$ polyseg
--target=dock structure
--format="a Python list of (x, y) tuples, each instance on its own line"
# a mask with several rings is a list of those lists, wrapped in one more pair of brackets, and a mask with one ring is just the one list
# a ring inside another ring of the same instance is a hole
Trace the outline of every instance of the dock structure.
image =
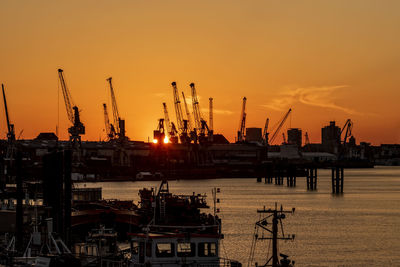
[(317, 176), (318, 178), (317, 171), (318, 169), (314, 167), (310, 167), (306, 169), (307, 188), (307, 190), (316, 190), (317, 188)]
[(332, 167), (332, 194), (341, 194), (343, 193), (344, 181), (344, 169), (343, 167), (335, 166), (337, 167)]
[(283, 185), (286, 177), (286, 187), (296, 187), (298, 177), (306, 177), (306, 182), (307, 190), (312, 191), (317, 190), (318, 178), (318, 169), (331, 169), (332, 173), (332, 194), (342, 194), (344, 190), (344, 168), (341, 162), (319, 163), (315, 163), (305, 162), (301, 163), (297, 162), (281, 162), (268, 162), (258, 169), (257, 182), (261, 182), (264, 177), (265, 184), (272, 184), (274, 180), (274, 185)]

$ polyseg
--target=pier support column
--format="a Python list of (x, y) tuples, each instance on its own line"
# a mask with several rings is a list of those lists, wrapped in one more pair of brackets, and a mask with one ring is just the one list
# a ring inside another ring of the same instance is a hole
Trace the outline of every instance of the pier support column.
[(296, 185), (296, 168), (294, 167), (290, 167), (287, 171), (287, 186), (290, 187), (295, 187)]
[(317, 168), (313, 168), (311, 167), (306, 170), (307, 188), (309, 190), (316, 190), (317, 188)]
[(333, 167), (332, 170), (332, 193), (335, 194), (343, 193), (343, 189), (344, 173), (344, 168), (342, 167)]

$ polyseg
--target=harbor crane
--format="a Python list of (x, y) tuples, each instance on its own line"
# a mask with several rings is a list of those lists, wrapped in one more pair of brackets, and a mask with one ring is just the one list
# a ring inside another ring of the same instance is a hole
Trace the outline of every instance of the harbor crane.
[(13, 159), (14, 157), (15, 136), (15, 133), (14, 124), (10, 123), (9, 112), (8, 114), (8, 109), (5, 92), (4, 84), (2, 84), (2, 89), (4, 105), (6, 118), (7, 124), (7, 138), (8, 144), (6, 154), (6, 158), (9, 159)]
[(72, 97), (68, 88), (65, 81), (63, 71), (62, 69), (58, 69), (58, 73), (61, 86), (64, 98), (67, 114), (69, 121), (73, 124), (69, 129), (68, 127), (68, 131), (70, 135), (70, 141), (74, 147), (78, 145), (79, 147), (81, 144), (81, 135), (85, 134), (85, 128), (84, 124), (80, 121), (80, 116), (78, 107), (73, 103)]
[(113, 124), (110, 123), (109, 119), (108, 110), (107, 112), (107, 107), (106, 103), (103, 103), (104, 114), (105, 128), (108, 140), (111, 140), (115, 138), (116, 136), (116, 132)]
[(114, 90), (112, 83), (112, 77), (110, 77), (106, 79), (108, 81), (110, 90), (111, 98), (112, 109), (113, 117), (114, 124), (113, 124), (115, 129), (116, 135), (120, 140), (122, 140), (126, 138), (125, 133), (125, 120), (121, 119), (120, 115), (119, 114), (117, 104), (115, 95)]
[[(338, 158), (342, 159), (342, 158), (346, 156), (347, 150), (347, 139), (352, 136), (352, 134), (353, 122), (349, 119), (348, 118), (341, 130), (340, 135), (341, 144), (339, 149)], [(342, 136), (344, 132), (343, 141), (342, 140)]]
[(291, 108), (290, 108), (280, 121), (279, 120), (278, 125), (271, 138), (272, 139), (270, 139), (268, 144), (271, 145), (272, 145), (279, 132), (287, 119), (290, 114), (292, 110)]
[[(188, 120), (183, 119), (183, 114), (181, 104), (177, 87), (176, 82), (172, 82), (171, 84), (173, 88), (174, 102), (176, 116), (178, 129), (176, 131), (180, 133), (180, 137), (181, 143), (185, 143), (190, 142), (189, 133), (188, 122), (189, 118)], [(184, 95), (182, 91), (183, 96), (184, 98)], [(185, 100), (185, 104), (186, 106), (186, 102)]]
[(352, 123), (351, 119), (347, 119), (347, 120), (342, 129), (341, 130), (340, 135), (341, 137), (343, 133), (345, 129), (346, 129), (344, 137), (342, 142), (344, 146), (346, 145), (347, 141), (348, 138), (352, 136), (353, 121)]
[(200, 111), (199, 103), (194, 83), (191, 83), (190, 86), (191, 87), (192, 101), (193, 113), (195, 128), (198, 130), (202, 129), (201, 128), (201, 123), (202, 117)]
[(178, 132), (174, 123), (172, 122), (170, 122), (169, 116), (166, 103), (163, 103), (164, 116), (164, 120), (167, 132), (167, 135), (171, 143), (178, 143)]
[(209, 127), (210, 131), (213, 131), (213, 99), (211, 96), (209, 99)]
[(265, 124), (263, 132), (263, 138), (264, 144), (268, 144), (268, 137), (269, 133), (268, 132), (269, 122), (269, 118), (267, 118)]
[(203, 118), (201, 114), (199, 103), (194, 83), (190, 84), (191, 89), (192, 97), (193, 115), (195, 123), (194, 135), (197, 135), (197, 131), (199, 131), (199, 141), (201, 142), (210, 141), (211, 138), (212, 140), (212, 135), (206, 121)]
[(310, 143), (308, 132), (305, 132), (305, 145), (309, 145)]
[(245, 129), (246, 117), (246, 113), (245, 108), (246, 110), (246, 104), (247, 98), (245, 97), (243, 97), (241, 113), (239, 127), (237, 134), (237, 141), (239, 142), (243, 142), (245, 139)]

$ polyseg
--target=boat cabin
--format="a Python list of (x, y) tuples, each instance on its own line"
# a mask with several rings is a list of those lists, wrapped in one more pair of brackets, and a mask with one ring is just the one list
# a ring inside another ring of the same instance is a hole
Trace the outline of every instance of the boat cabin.
[(131, 252), (132, 266), (141, 266), (151, 264), (151, 266), (172, 266), (191, 265), (195, 264), (199, 266), (205, 265), (210, 266), (220, 266), (219, 249), (219, 242), (221, 235), (178, 233), (151, 233), (143, 234), (131, 234)]

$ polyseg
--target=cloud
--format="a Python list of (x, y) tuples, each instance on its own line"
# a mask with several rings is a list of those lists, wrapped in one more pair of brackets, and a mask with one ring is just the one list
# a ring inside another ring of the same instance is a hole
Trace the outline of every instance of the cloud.
[[(233, 112), (229, 110), (217, 109), (213, 109), (213, 113), (215, 114), (224, 115), (230, 115), (234, 113), (235, 112)], [(200, 110), (204, 113), (208, 113), (209, 111), (209, 109), (207, 108), (203, 108)]]
[(337, 85), (335, 86), (329, 86), (309, 87), (292, 89), (282, 93), (279, 97), (274, 99), (269, 103), (261, 106), (263, 106), (274, 110), (281, 111), (285, 110), (293, 104), (297, 102), (310, 106), (325, 108), (329, 108), (339, 110), (351, 115), (363, 115), (363, 114), (354, 110), (334, 103), (334, 93), (339, 90), (350, 86), (346, 85)]
[(160, 92), (158, 93), (157, 93), (152, 94), (156, 97), (162, 98), (167, 96), (167, 94), (165, 93)]

